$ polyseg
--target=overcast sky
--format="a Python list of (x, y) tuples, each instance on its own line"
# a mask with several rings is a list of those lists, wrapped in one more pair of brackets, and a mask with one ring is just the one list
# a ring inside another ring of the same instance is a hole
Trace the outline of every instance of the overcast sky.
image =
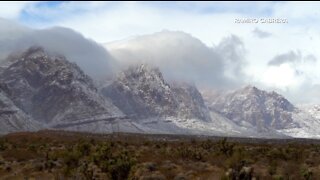
[[(220, 86), (223, 80), (225, 86), (229, 87), (232, 82), (242, 82), (239, 84), (252, 84), (265, 89), (276, 90), (295, 102), (315, 102), (320, 103), (320, 50), (320, 3), (314, 2), (25, 2), (0, 2), (0, 17), (10, 20), (34, 29), (40, 29), (58, 26), (70, 28), (80, 33), (85, 37), (105, 45), (109, 50), (111, 54), (119, 58), (119, 61), (131, 60), (130, 57), (141, 58), (149, 56), (150, 61), (163, 62), (169, 55), (176, 54), (170, 61), (176, 61), (171, 65), (178, 66), (184, 64), (176, 76), (182, 76), (190, 71), (194, 81)], [(265, 23), (269, 18), (280, 19), (281, 23)], [(172, 45), (171, 49), (179, 47), (180, 51), (174, 52), (168, 50), (166, 44)], [(166, 42), (156, 46), (146, 43)], [(187, 59), (178, 53), (189, 54)], [(210, 77), (222, 77), (211, 79), (212, 83), (209, 83)], [(130, 52), (130, 56), (122, 54)], [(137, 57), (137, 52), (143, 54)], [(202, 57), (202, 59), (197, 61), (197, 57)], [(190, 43), (187, 47), (184, 42)], [(177, 40), (182, 41), (180, 45)], [(159, 49), (157, 53), (153, 52)], [(207, 79), (202, 82), (201, 79)]]

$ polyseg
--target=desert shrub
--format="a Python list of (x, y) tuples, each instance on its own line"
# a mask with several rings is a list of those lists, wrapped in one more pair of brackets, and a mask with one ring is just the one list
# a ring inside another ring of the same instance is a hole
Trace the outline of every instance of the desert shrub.
[(283, 152), (281, 148), (272, 148), (271, 150), (267, 152), (267, 156), (269, 159), (271, 161), (276, 159), (277, 160), (287, 160), (287, 157), (284, 151)]
[(109, 173), (112, 179), (114, 180), (118, 180), (127, 179), (131, 169), (135, 164), (136, 162), (134, 155), (125, 150), (120, 150), (116, 151), (112, 148), (110, 144), (106, 144), (99, 145), (96, 150), (96, 151), (93, 155), (92, 159), (94, 163), (100, 167), (103, 172), (108, 173)]
[(47, 160), (44, 165), (45, 169), (51, 170), (51, 169), (55, 167), (56, 165), (53, 160)]
[(248, 163), (243, 159), (241, 155), (237, 153), (236, 152), (233, 156), (227, 159), (226, 159), (225, 163), (226, 167), (234, 169), (238, 171), (245, 165)]
[(291, 148), (286, 148), (284, 151), (284, 152), (286, 155), (287, 159), (289, 159), (295, 161), (301, 161), (299, 160), (303, 159), (304, 154), (304, 150), (303, 148), (299, 148), (289, 147)]
[(37, 150), (37, 146), (35, 144), (31, 144), (28, 146), (28, 150), (33, 151), (31, 152), (36, 152)]
[(253, 177), (253, 168), (251, 167), (242, 166), (241, 168), (233, 169), (235, 168), (230, 168), (226, 171), (225, 176), (224, 175), (221, 179), (239, 180), (251, 180)]
[(227, 139), (225, 138), (221, 140), (216, 143), (216, 147), (218, 151), (218, 153), (219, 153), (223, 154), (227, 156), (231, 156), (233, 153), (235, 145), (236, 144), (227, 142)]
[(288, 161), (299, 161), (303, 159), (304, 155), (304, 150), (301, 148), (285, 147), (281, 147), (283, 148), (272, 148), (266, 153), (269, 160), (271, 161), (275, 159), (279, 160)]
[(272, 176), (276, 174), (277, 172), (277, 161), (271, 161), (268, 168), (268, 173)]
[(312, 151), (319, 153), (320, 153), (320, 145), (315, 144), (311, 144), (311, 147)]
[(2, 151), (6, 150), (7, 147), (4, 140), (2, 139), (0, 139), (0, 151)]
[(153, 144), (149, 141), (144, 141), (143, 145), (146, 146), (150, 146), (148, 145)]
[(69, 167), (77, 167), (79, 164), (80, 154), (78, 152), (74, 151), (70, 152), (66, 152), (64, 157), (63, 158), (65, 164)]
[(12, 167), (8, 165), (8, 166), (5, 167), (5, 169), (7, 172), (11, 172), (12, 171)]
[(259, 154), (265, 154), (271, 149), (267, 147), (259, 147), (255, 148), (255, 150), (256, 152), (254, 153)]
[(79, 168), (79, 170), (81, 174), (84, 178), (90, 180), (95, 178), (93, 178), (94, 176), (93, 169), (89, 168), (88, 163), (89, 162), (84, 161), (86, 162), (83, 162)]
[(97, 144), (96, 140), (92, 138), (91, 137), (90, 141), (89, 141), (92, 146), (93, 144), (93, 146)]
[(200, 145), (201, 147), (206, 150), (209, 151), (213, 148), (213, 142), (209, 139), (205, 141), (203, 141)]
[(190, 142), (192, 145), (196, 145), (197, 144), (197, 140), (193, 138), (190, 140)]
[(67, 151), (64, 153), (62, 158), (65, 166), (64, 167), (63, 171), (65, 176), (70, 176), (75, 169), (79, 166), (79, 161), (81, 157), (81, 154), (77, 151), (73, 150), (71, 151)]
[(95, 164), (99, 165), (101, 162), (102, 161), (106, 161), (110, 159), (112, 154), (111, 150), (111, 146), (108, 144), (104, 143), (104, 144), (99, 145), (97, 148), (95, 153), (93, 154), (92, 159)]
[(79, 151), (82, 157), (83, 156), (88, 156), (90, 154), (91, 150), (91, 144), (90, 144), (87, 142), (79, 142), (81, 143), (77, 144), (77, 151)]
[(294, 177), (298, 178), (299, 174), (300, 165), (294, 162), (287, 162), (284, 167), (283, 175), (285, 179), (293, 179)]
[(185, 159), (193, 160), (198, 161), (204, 160), (205, 154), (202, 150), (203, 149), (190, 147), (184, 146), (181, 147), (178, 147), (176, 150), (175, 154), (179, 157)]
[(39, 149), (40, 151), (44, 151), (48, 149), (49, 147), (49, 145), (47, 144), (43, 144), (41, 145), (40, 145)]
[(313, 172), (308, 168), (303, 166), (300, 171), (301, 175), (301, 177), (305, 179), (306, 180), (311, 180), (313, 175)]
[(161, 144), (157, 143), (154, 145), (154, 148), (159, 149), (162, 147)]
[(135, 163), (135, 160), (130, 157), (127, 153), (126, 151), (113, 158), (113, 161), (110, 161), (110, 164), (108, 170), (113, 180), (118, 180), (127, 179), (131, 169)]
[(37, 162), (38, 163), (34, 163), (33, 166), (34, 170), (37, 171), (41, 171), (45, 168), (44, 167), (43, 163)]

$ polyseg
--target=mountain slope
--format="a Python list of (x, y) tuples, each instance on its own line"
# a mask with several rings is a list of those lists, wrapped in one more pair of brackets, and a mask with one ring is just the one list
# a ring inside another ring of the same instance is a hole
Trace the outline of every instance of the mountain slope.
[(185, 119), (192, 118), (196, 118), (201, 119), (206, 121), (210, 121), (211, 117), (208, 109), (204, 102), (204, 101), (201, 94), (198, 90), (195, 85), (193, 85), (185, 83), (171, 83), (171, 88), (179, 105), (178, 117)]
[(12, 132), (25, 131), (34, 131), (44, 127), (38, 123), (34, 121), (26, 114), (14, 105), (14, 103), (8, 98), (6, 93), (2, 90), (7, 88), (4, 84), (0, 83), (0, 134), (4, 134)]
[(320, 133), (319, 126), (320, 128), (319, 110), (319, 106), (317, 105), (298, 105), (296, 110), (293, 114), (293, 119), (294, 123), (299, 124), (299, 127), (296, 127), (279, 130), (278, 131), (289, 136), (300, 138), (320, 138)]
[(10, 66), (4, 69), (0, 77), (1, 81), (7, 85), (7, 89), (9, 96), (15, 104), (25, 112), (29, 114), (36, 120), (43, 123), (56, 124), (66, 123), (80, 120), (93, 119), (97, 116), (105, 118), (124, 115), (113, 104), (107, 101), (100, 95), (95, 87), (91, 78), (84, 74), (83, 72), (76, 64), (68, 62), (63, 56), (47, 54), (42, 47), (31, 47), (26, 51), (12, 57)]
[(106, 87), (102, 88), (101, 92), (107, 97), (111, 99), (114, 104), (118, 107), (126, 114), (131, 117), (143, 118), (162, 117), (177, 117), (181, 119), (197, 119), (206, 121), (210, 120), (209, 112), (205, 105), (201, 95), (195, 87), (190, 85), (177, 85), (179, 84), (170, 85), (165, 81), (159, 69), (150, 66), (141, 64), (140, 66), (132, 66), (120, 73), (115, 81)]
[(274, 92), (268, 93), (270, 92), (263, 91), (251, 86), (246, 87), (227, 94), (218, 96), (217, 98), (209, 100), (207, 99), (210, 109), (219, 113), (223, 115), (237, 124), (241, 126), (252, 127), (256, 127), (260, 132), (267, 131), (271, 129), (282, 129), (289, 128), (298, 127), (298, 124), (293, 121), (292, 113), (295, 111), (295, 108), (290, 102), (280, 95)]

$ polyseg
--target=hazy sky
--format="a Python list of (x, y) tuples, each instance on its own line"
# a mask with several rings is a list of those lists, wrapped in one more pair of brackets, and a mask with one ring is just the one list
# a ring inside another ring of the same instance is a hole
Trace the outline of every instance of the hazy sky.
[[(320, 65), (319, 61), (320, 53), (320, 3), (314, 2), (27, 2), (0, 2), (0, 17), (11, 20), (32, 28), (40, 29), (55, 26), (67, 27), (76, 30), (84, 36), (100, 43), (105, 43), (111, 54), (116, 53), (119, 58), (124, 58), (131, 60), (130, 57), (140, 58), (156, 56), (160, 58), (148, 58), (160, 61), (174, 53), (176, 59), (169, 60), (178, 62), (172, 64), (176, 66), (187, 63), (191, 66), (183, 65), (179, 74), (190, 71), (195, 80), (211, 77), (222, 77), (220, 78), (212, 78), (212, 81), (221, 82), (230, 80), (256, 85), (263, 88), (276, 90), (295, 102), (315, 102), (320, 103)], [(145, 42), (165, 42), (169, 44), (176, 42), (172, 48), (180, 47), (178, 52), (172, 52), (166, 49), (166, 44), (158, 45), (159, 52), (154, 53), (156, 47)], [(184, 62), (182, 54), (187, 52), (194, 55), (189, 60)], [(281, 20), (281, 23), (269, 23), (265, 21), (271, 18)], [(137, 52), (147, 52), (137, 57)], [(184, 46), (185, 41), (194, 45)], [(204, 57), (197, 63), (197, 57)], [(190, 51), (194, 46), (198, 47), (194, 51)], [(197, 70), (192, 69), (196, 63)], [(130, 56), (122, 54), (130, 52)], [(156, 32), (170, 32), (160, 34)], [(187, 33), (182, 35), (176, 32)], [(175, 34), (180, 37), (173, 37)], [(181, 39), (181, 44), (177, 43)]]

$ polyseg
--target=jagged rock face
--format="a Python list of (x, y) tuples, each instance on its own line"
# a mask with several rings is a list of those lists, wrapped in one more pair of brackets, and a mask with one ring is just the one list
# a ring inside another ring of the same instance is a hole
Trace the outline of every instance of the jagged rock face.
[(68, 62), (63, 56), (55, 56), (47, 54), (41, 47), (32, 47), (12, 60), (12, 64), (2, 72), (0, 79), (6, 84), (10, 93), (10, 97), (15, 104), (25, 112), (29, 113), (35, 120), (48, 123), (55, 121), (71, 121), (86, 118), (98, 114), (106, 114), (106, 116), (111, 116), (119, 112), (119, 110), (111, 104), (107, 102), (100, 96), (91, 79), (86, 75), (80, 69), (76, 64)]
[(263, 91), (251, 86), (247, 86), (247, 87), (225, 95), (222, 95), (213, 100), (209, 103), (210, 109), (219, 113), (225, 116), (240, 125), (248, 124), (257, 127), (261, 132), (270, 128), (279, 129), (288, 128), (298, 126), (292, 122), (292, 112), (296, 109), (290, 102), (280, 95), (274, 92), (271, 93)]
[(4, 133), (3, 134), (12, 132), (23, 131), (33, 131), (41, 129), (41, 125), (35, 122), (31, 118), (18, 108), (16, 107), (12, 101), (8, 98), (6, 92), (5, 94), (4, 89), (6, 89), (6, 86), (4, 84), (0, 83), (0, 133)]
[[(205, 120), (209, 117), (208, 113), (198, 109), (205, 107), (201, 96), (197, 89), (193, 87), (187, 86), (183, 88), (177, 87), (172, 87), (167, 83), (165, 81), (159, 69), (151, 67), (148, 65), (142, 65), (140, 66), (132, 66), (120, 73), (116, 80), (111, 84), (101, 90), (104, 95), (112, 99), (113, 103), (129, 116), (141, 118), (174, 116), (186, 119), (195, 118)], [(206, 113), (205, 115), (200, 113)]]
[(210, 116), (209, 111), (206, 105), (205, 104), (201, 94), (195, 86), (193, 85), (188, 84), (184, 83), (183, 84), (179, 83), (180, 84), (174, 84), (171, 86), (173, 91), (175, 95), (176, 100), (178, 101), (179, 107), (178, 115), (179, 117), (188, 118), (197, 118), (208, 121), (211, 119)]
[(102, 89), (102, 93), (106, 96), (112, 99), (113, 103), (118, 107), (126, 114), (132, 117), (146, 117), (166, 115), (171, 116), (175, 115), (175, 110), (177, 109), (178, 105), (176, 101), (174, 101), (173, 95), (168, 84), (166, 84), (159, 70), (154, 68), (149, 67), (144, 65), (137, 67), (133, 66), (124, 71), (120, 73), (115, 81), (110, 85)]

